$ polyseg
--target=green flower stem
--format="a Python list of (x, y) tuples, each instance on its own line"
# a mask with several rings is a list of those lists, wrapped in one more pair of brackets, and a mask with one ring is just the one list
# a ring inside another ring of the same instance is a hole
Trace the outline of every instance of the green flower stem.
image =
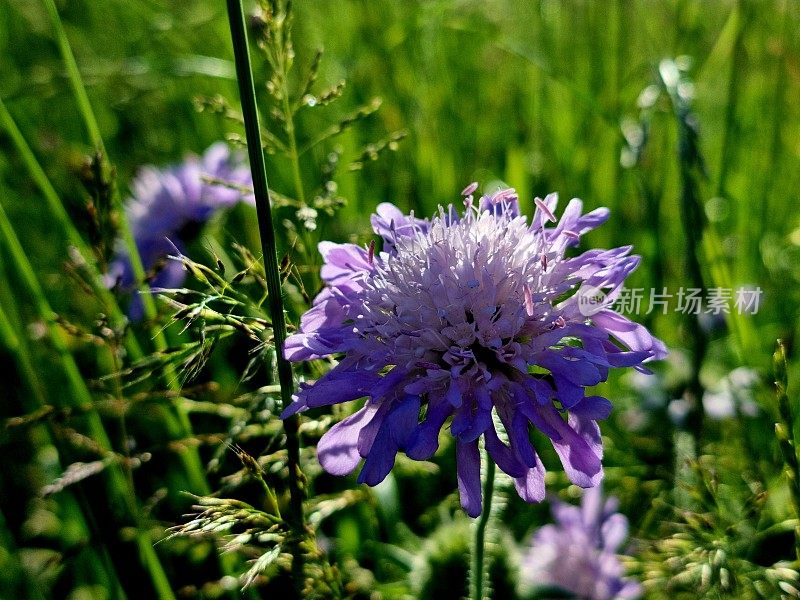
[(746, 27), (742, 6), (736, 1), (731, 11), (727, 24), (733, 27), (732, 35), (733, 39), (731, 46), (731, 59), (728, 66), (728, 76), (723, 125), (721, 134), (719, 171), (715, 187), (715, 195), (719, 197), (725, 197), (727, 193), (727, 182), (729, 170), (732, 165), (736, 164), (736, 160), (733, 154), (735, 146), (733, 142), (737, 125), (737, 107), (739, 99), (739, 84), (741, 69), (743, 33)]
[[(775, 182), (779, 180), (775, 175), (779, 172), (785, 158), (783, 148), (783, 132), (785, 128), (787, 103), (786, 96), (789, 81), (788, 74), (788, 52), (780, 52), (776, 67), (775, 82), (772, 87), (774, 94), (769, 105), (774, 107), (771, 122), (771, 131), (767, 163), (771, 167), (763, 170), (763, 183), (759, 186), (761, 190), (760, 214), (752, 220), (762, 225), (760, 240), (766, 231), (763, 227), (775, 210), (773, 204), (775, 200), (781, 199), (781, 194), (773, 194)], [(788, 0), (784, 0), (778, 4), (776, 14), (782, 23), (778, 43), (780, 48), (788, 48), (790, 36), (794, 31), (794, 24), (789, 15), (790, 4)]]
[[(271, 50), (268, 60), (280, 77), (281, 87), (280, 93), (282, 118), (288, 144), (283, 144), (283, 150), (288, 158), (290, 163), (295, 198), (298, 208), (307, 206), (300, 162), (300, 156), (310, 147), (298, 148), (294, 117), (300, 104), (292, 105), (289, 84), (289, 73), (291, 69), (292, 57), (290, 28), (285, 20), (283, 25), (270, 34), (280, 38), (268, 44)], [(301, 247), (303, 256), (308, 264), (315, 264), (316, 255), (313, 250), (314, 246), (309, 231), (303, 226), (298, 234), (302, 237)], [(281, 19), (289, 19), (290, 7), (286, 6), (283, 17), (274, 14), (273, 18)], [(322, 140), (316, 140), (311, 146), (315, 145)]]
[(487, 571), (485, 560), (486, 532), (491, 515), (492, 502), (494, 493), (495, 465), (492, 459), (485, 453), (486, 474), (483, 486), (483, 509), (476, 524), (472, 556), (470, 585), (471, 589), (470, 596), (472, 600), (485, 600), (484, 590)]
[[(19, 348), (19, 338), (14, 331), (8, 318), (0, 303), (0, 339), (5, 347), (16, 354)], [(41, 398), (41, 394), (36, 394), (37, 398)]]
[[(728, 198), (728, 180), (731, 167), (737, 163), (735, 149), (739, 141), (737, 131), (737, 113), (741, 95), (740, 90), (741, 65), (744, 51), (744, 34), (748, 29), (749, 16), (746, 3), (735, 2), (726, 25), (731, 27), (732, 43), (728, 69), (723, 126), (721, 133), (719, 171), (714, 188), (716, 197)], [(753, 259), (759, 255), (757, 247), (750, 246), (763, 236), (748, 229), (755, 222), (764, 223), (753, 218), (753, 208), (749, 202), (737, 202), (738, 208), (737, 223), (743, 250), (736, 264), (738, 272), (732, 273), (727, 263), (721, 239), (712, 226), (708, 225), (704, 246), (706, 259), (711, 268), (712, 279), (718, 286), (731, 288), (733, 281), (751, 281), (758, 267)], [(738, 357), (743, 363), (761, 352), (758, 335), (749, 319), (737, 311), (732, 311), (726, 318), (738, 342)], [(776, 112), (780, 112), (780, 102), (776, 102)]]
[[(287, 58), (282, 51), (278, 61), (282, 74), (281, 79), (283, 83), (282, 98), (282, 107), (286, 128), (286, 132), (289, 144), (287, 151), (291, 166), (296, 198), (300, 207), (307, 207), (300, 165), (300, 152), (298, 148), (294, 120), (295, 113), (290, 104), (290, 92), (288, 88), (288, 75), (289, 69), (286, 62)], [(316, 247), (312, 244), (310, 233), (305, 226), (301, 226), (302, 243), (303, 253), (307, 263), (314, 264), (316, 256), (312, 248)]]
[[(292, 403), (293, 378), (291, 365), (284, 356), (283, 346), (286, 336), (286, 328), (280, 276), (275, 237), (272, 223), (271, 204), (264, 156), (261, 142), (261, 132), (250, 59), (245, 18), (241, 0), (227, 0), (229, 19), (248, 148), (265, 270), (267, 282), (279, 381), (283, 407), (287, 407)], [(305, 534), (303, 511), (303, 494), (300, 481), (298, 420), (295, 415), (284, 421), (288, 457), (290, 504), (289, 520), (301, 540)], [(302, 559), (302, 553), (298, 548), (293, 558), (293, 579), (297, 596), (301, 597), (304, 581)]]
[[(58, 362), (66, 379), (67, 389), (61, 397), (67, 399), (76, 407), (87, 408), (93, 405), (92, 397), (72, 356), (55, 319), (55, 314), (48, 302), (30, 263), (0, 203), (0, 236), (7, 249), (11, 264), (19, 275), (33, 300), (35, 310), (48, 329), (50, 342), (57, 353)], [(173, 599), (174, 596), (163, 568), (148, 536), (137, 527), (135, 540), (143, 563), (151, 577), (153, 585), (159, 599)], [(134, 492), (129, 486), (121, 467), (117, 464), (112, 464), (107, 469), (109, 495), (126, 507), (135, 520), (139, 517)], [(85, 414), (89, 433), (93, 439), (101, 448), (109, 453), (113, 452), (110, 441), (98, 414), (92, 410), (87, 410)]]

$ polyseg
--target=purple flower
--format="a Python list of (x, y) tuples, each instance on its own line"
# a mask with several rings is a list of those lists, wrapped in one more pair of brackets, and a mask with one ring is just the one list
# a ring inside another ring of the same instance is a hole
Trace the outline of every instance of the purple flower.
[(285, 353), (290, 361), (310, 360), (333, 354), (343, 354), (338, 365), (312, 385), (302, 385), (284, 417), (303, 410), (369, 397), (363, 408), (332, 427), (319, 441), (318, 454), (322, 466), (332, 474), (348, 474), (365, 458), (358, 480), (373, 486), (387, 477), (399, 450), (416, 460), (427, 460), (437, 451), (439, 432), (447, 420), (456, 443), (458, 485), (462, 505), (471, 517), (481, 513), (479, 437), (497, 465), (514, 479), (519, 495), (528, 502), (544, 499), (544, 466), (528, 438), (531, 425), (549, 437), (571, 480), (583, 488), (597, 485), (602, 478), (602, 445), (597, 420), (607, 417), (612, 407), (606, 398), (585, 394), (585, 388), (605, 381), (610, 367), (641, 367), (644, 361), (665, 357), (666, 347), (642, 327), (610, 309), (628, 275), (640, 262), (626, 247), (567, 255), (584, 234), (604, 222), (610, 213), (604, 207), (582, 215), (582, 201), (573, 198), (558, 222), (553, 215), (557, 201), (555, 193), (537, 201), (531, 225), (519, 212), (515, 191), (504, 189), (473, 204), (469, 194), (463, 217), (450, 207), (429, 220), (403, 215), (393, 204), (381, 204), (372, 218), (373, 231), (384, 239), (384, 253), (350, 244), (320, 243), (324, 264), (320, 273), (327, 285), (301, 319), (299, 331), (286, 340)]
[(628, 534), (628, 522), (625, 516), (616, 512), (618, 502), (612, 497), (603, 503), (601, 485), (584, 492), (580, 508), (553, 499), (552, 511), (556, 524), (542, 526), (533, 536), (531, 547), (523, 558), (521, 577), (526, 586), (554, 586), (571, 593), (583, 600), (637, 599), (642, 593), (641, 585), (637, 582), (623, 578), (624, 568), (616, 554)]
[[(252, 187), (251, 172), (241, 153), (232, 153), (226, 143), (218, 142), (210, 147), (202, 157), (191, 155), (181, 164), (162, 169), (151, 166), (142, 167), (132, 184), (132, 196), (125, 205), (126, 216), (145, 270), (150, 270), (169, 255), (182, 252), (192, 229), (210, 219), (216, 211), (233, 205), (241, 200), (254, 203), (252, 195), (243, 196), (242, 192), (232, 187), (207, 182), (204, 178), (212, 178), (233, 186)], [(107, 279), (109, 285), (119, 285), (127, 289), (135, 284), (132, 268), (125, 249), (121, 247), (109, 268)], [(178, 261), (166, 261), (151, 283), (154, 288), (167, 288), (181, 286), (186, 274)], [(133, 320), (141, 318), (141, 301), (135, 297), (129, 312)]]

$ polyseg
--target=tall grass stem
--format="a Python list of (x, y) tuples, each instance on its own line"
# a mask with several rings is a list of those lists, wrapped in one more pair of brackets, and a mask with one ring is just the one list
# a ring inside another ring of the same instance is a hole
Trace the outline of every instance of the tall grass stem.
[[(150, 334), (155, 350), (164, 351), (169, 347), (164, 330), (155, 323), (157, 315), (155, 303), (146, 281), (146, 274), (137, 245), (128, 221), (112, 174), (113, 170), (108, 159), (100, 130), (73, 53), (58, 12), (53, 0), (43, 0), (54, 31), (60, 52), (65, 65), (68, 79), (80, 113), (100, 163), (102, 175), (109, 184), (112, 191), (112, 201), (118, 211), (120, 233), (124, 242), (135, 280), (139, 283), (143, 313), (150, 326)], [(207, 495), (210, 491), (199, 455), (195, 448), (188, 448), (179, 454), (194, 492)], [(167, 424), (172, 433), (179, 436), (192, 436), (192, 429), (188, 414), (177, 404), (174, 409), (175, 415), (169, 415)], [(165, 370), (165, 383), (171, 391), (179, 391), (180, 385), (172, 367), (168, 366)]]
[[(92, 438), (104, 451), (113, 452), (111, 444), (98, 413), (90, 409), (93, 405), (92, 397), (57, 324), (55, 314), (45, 296), (43, 290), (3, 208), (0, 203), (0, 236), (6, 247), (10, 260), (33, 300), (36, 312), (48, 328), (50, 342), (58, 355), (58, 361), (67, 383), (67, 389), (62, 397), (68, 399), (73, 405), (85, 410), (88, 430)], [(147, 534), (137, 527), (135, 539), (142, 562), (149, 574), (158, 598), (162, 600), (172, 600), (174, 596), (163, 568)], [(135, 496), (118, 464), (112, 464), (107, 467), (109, 478), (107, 487), (111, 496), (116, 497), (127, 509), (134, 519), (138, 521), (138, 510)]]
[[(115, 322), (121, 322), (125, 317), (111, 291), (103, 284), (101, 276), (92, 260), (92, 253), (70, 218), (60, 198), (7, 108), (0, 98), (0, 128), (4, 129), (29, 175), (41, 193), (47, 205), (48, 212), (56, 221), (69, 242), (86, 261), (86, 267), (89, 272), (89, 284), (93, 292), (101, 302), (103, 308)], [(136, 359), (142, 357), (142, 349), (134, 336), (128, 335), (125, 339), (125, 347), (132, 359)]]
[[(43, 408), (48, 404), (46, 391), (37, 371), (30, 347), (25, 335), (18, 334), (16, 330), (23, 330), (22, 321), (16, 307), (16, 299), (10, 290), (0, 287), (0, 346), (4, 346), (13, 357), (21, 374), (26, 381), (30, 395), (21, 394), (21, 409), (31, 411)], [(61, 501), (66, 519), (82, 528), (80, 532), (88, 538), (92, 530), (97, 531), (89, 514), (89, 509), (83, 501), (83, 513), (79, 501), (83, 500), (82, 494), (71, 494), (69, 490), (64, 490)], [(125, 594), (121, 587), (115, 567), (106, 547), (101, 545), (90, 550), (104, 567), (109, 583), (114, 589), (115, 597), (124, 598)], [(8, 281), (2, 260), (0, 261), (0, 286)], [(45, 438), (49, 444), (58, 447), (49, 430)], [(4, 254), (0, 248), (0, 257)]]
[(47, 13), (55, 32), (56, 42), (65, 65), (67, 77), (79, 110), (87, 128), (92, 144), (99, 153), (105, 154), (105, 149), (99, 126), (94, 114), (73, 53), (54, 0), (43, 0)]
[[(773, 356), (774, 381), (777, 397), (779, 417), (779, 421), (775, 426), (775, 431), (783, 457), (784, 465), (784, 472), (790, 488), (790, 502), (796, 518), (800, 519), (800, 470), (795, 432), (795, 422), (796, 414), (791, 405), (788, 394), (788, 377), (786, 351), (783, 340), (778, 340), (776, 349)], [(800, 523), (794, 527), (796, 557), (800, 561)]]
[[(267, 283), (279, 382), (283, 408), (288, 407), (292, 403), (293, 378), (291, 365), (284, 356), (283, 346), (286, 336), (286, 329), (282, 291), (276, 243), (271, 214), (271, 203), (263, 149), (261, 143), (261, 130), (251, 66), (245, 17), (241, 0), (227, 0), (227, 6), (249, 156), (252, 173), (255, 200)], [(300, 481), (298, 420), (295, 415), (284, 421), (288, 458), (291, 522), (300, 539), (304, 536), (303, 497)], [(304, 582), (302, 553), (298, 547), (293, 557), (293, 580), (297, 597), (301, 597)]]
[[(155, 303), (146, 283), (146, 273), (134, 238), (124, 212), (112, 174), (113, 170), (109, 161), (98, 123), (87, 94), (86, 89), (54, 0), (43, 0), (54, 31), (61, 56), (65, 65), (67, 77), (79, 111), (97, 155), (102, 175), (111, 185), (113, 202), (120, 215), (119, 225), (122, 238), (124, 242), (135, 280), (140, 282), (143, 313), (147, 321), (152, 322), (157, 314)], [(167, 346), (165, 335), (161, 329), (153, 324), (151, 332), (156, 350), (164, 350)]]

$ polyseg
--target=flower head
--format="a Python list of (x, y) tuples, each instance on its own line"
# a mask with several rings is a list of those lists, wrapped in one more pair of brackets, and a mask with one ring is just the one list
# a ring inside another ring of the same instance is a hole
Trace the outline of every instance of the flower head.
[[(132, 183), (132, 196), (125, 204), (126, 216), (145, 270), (153, 269), (159, 261), (171, 254), (181, 252), (192, 228), (209, 220), (216, 211), (233, 205), (243, 199), (253, 204), (252, 195), (244, 196), (237, 187), (253, 187), (250, 169), (240, 153), (231, 153), (226, 143), (219, 142), (209, 147), (202, 157), (190, 156), (183, 163), (163, 169), (147, 166), (141, 169)], [(124, 248), (120, 248), (115, 259), (110, 266), (107, 278), (109, 285), (132, 286), (135, 282), (130, 261)], [(185, 276), (181, 263), (168, 260), (154, 277), (152, 283), (154, 287), (176, 287), (182, 283)], [(135, 298), (131, 308), (131, 317), (137, 320), (141, 315), (141, 304)], [(225, 183), (212, 183), (209, 179)]]
[(584, 600), (605, 600), (638, 598), (642, 592), (640, 583), (623, 578), (624, 569), (616, 553), (627, 537), (629, 524), (625, 516), (616, 512), (618, 502), (612, 497), (603, 502), (601, 486), (584, 491), (580, 508), (553, 499), (552, 510), (556, 523), (542, 527), (534, 534), (531, 546), (523, 559), (521, 576), (524, 583), (529, 586), (554, 586), (565, 590)]
[(665, 346), (642, 327), (610, 309), (626, 277), (640, 262), (626, 247), (567, 256), (566, 251), (578, 244), (582, 235), (607, 220), (607, 208), (581, 214), (582, 202), (573, 198), (559, 221), (554, 217), (557, 195), (538, 200), (531, 224), (519, 213), (516, 193), (506, 189), (473, 203), (469, 185), (463, 216), (450, 207), (429, 220), (403, 215), (393, 204), (381, 204), (372, 218), (373, 231), (384, 239), (383, 253), (350, 244), (320, 243), (325, 287), (284, 347), (287, 359), (296, 361), (343, 353), (339, 364), (313, 385), (303, 385), (284, 415), (367, 396), (365, 407), (335, 425), (318, 443), (318, 456), (323, 468), (334, 474), (348, 474), (365, 458), (358, 480), (374, 486), (387, 476), (399, 450), (420, 461), (436, 453), (440, 430), (448, 419), (456, 443), (458, 486), (463, 507), (473, 517), (481, 512), (479, 437), (497, 465), (514, 479), (519, 495), (529, 502), (544, 499), (544, 468), (528, 436), (531, 425), (549, 437), (571, 480), (582, 488), (597, 485), (602, 477), (602, 446), (597, 420), (607, 417), (612, 406), (604, 397), (585, 395), (585, 388), (606, 380), (610, 367), (641, 367), (644, 361), (665, 356)]

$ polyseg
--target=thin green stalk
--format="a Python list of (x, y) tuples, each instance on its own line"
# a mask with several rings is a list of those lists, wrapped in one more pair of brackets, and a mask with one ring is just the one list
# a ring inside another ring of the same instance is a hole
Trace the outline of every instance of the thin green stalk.
[[(125, 318), (113, 294), (104, 284), (95, 264), (91, 259), (91, 252), (72, 221), (58, 195), (2, 100), (0, 100), (0, 125), (7, 133), (23, 162), (30, 176), (41, 192), (47, 204), (49, 214), (54, 217), (66, 235), (69, 243), (77, 249), (79, 254), (84, 257), (90, 286), (105, 310), (115, 322), (120, 322)], [(188, 449), (180, 455), (196, 493), (205, 494), (209, 491), (202, 465), (194, 449)], [(179, 423), (175, 423), (170, 414), (166, 424), (174, 436), (179, 437), (190, 435), (190, 429), (187, 415), (182, 416), (178, 410)], [(127, 335), (124, 341), (126, 350), (131, 359), (136, 360), (144, 354), (134, 335)], [(177, 382), (174, 376), (168, 374), (168, 384), (173, 390)], [(160, 337), (154, 338), (166, 347), (163, 335), (159, 330)], [(149, 293), (143, 300), (153, 301)]]
[(0, 557), (0, 566), (4, 571), (4, 576), (0, 583), (0, 594), (7, 594), (7, 597), (21, 597), (30, 600), (44, 600), (44, 595), (33, 579), (31, 571), (22, 567), (21, 558), (12, 534), (8, 527), (4, 514), (0, 511), (0, 548), (4, 549)]
[(727, 89), (727, 98), (724, 115), (724, 124), (721, 134), (721, 144), (719, 173), (716, 184), (716, 196), (723, 197), (727, 195), (727, 180), (729, 168), (734, 164), (733, 152), (735, 147), (733, 139), (737, 123), (736, 115), (739, 96), (738, 85), (741, 68), (742, 40), (742, 33), (744, 29), (743, 18), (738, 0), (732, 8), (731, 18), (733, 19), (734, 37), (729, 66)]
[[(74, 246), (80, 255), (86, 259), (86, 267), (89, 272), (89, 285), (107, 312), (115, 322), (121, 322), (125, 317), (113, 294), (103, 283), (95, 264), (91, 259), (92, 253), (70, 218), (60, 198), (2, 100), (0, 98), (0, 128), (4, 129), (18, 153), (31, 178), (39, 189), (47, 204), (48, 212), (56, 221), (65, 234), (70, 245)], [(131, 358), (136, 359), (142, 357), (142, 351), (135, 337), (130, 335), (125, 338), (126, 348)]]
[[(282, 120), (288, 143), (283, 145), (283, 150), (289, 159), (295, 198), (299, 207), (306, 207), (306, 197), (303, 183), (300, 156), (324, 139), (324, 135), (301, 148), (298, 145), (294, 119), (299, 104), (293, 106), (291, 100), (292, 96), (289, 87), (289, 73), (291, 69), (292, 53), (291, 47), (290, 6), (286, 6), (284, 16), (272, 16), (283, 20), (282, 26), (276, 28), (272, 35), (276, 38), (269, 44), (268, 61), (278, 74), (281, 85), (280, 93)], [(307, 264), (314, 265), (317, 255), (313, 250), (314, 246), (309, 232), (305, 227), (301, 227), (300, 234), (303, 242), (300, 246)]]
[[(706, 222), (701, 202), (700, 181), (706, 179), (705, 166), (699, 143), (696, 120), (691, 108), (691, 100), (682, 96), (679, 92), (680, 75), (674, 62), (670, 68), (670, 61), (663, 61), (659, 69), (664, 87), (670, 99), (678, 128), (678, 150), (681, 191), (680, 214), (687, 243), (687, 266), (692, 287), (702, 287), (703, 276), (699, 260), (703, 257), (709, 276), (708, 281), (719, 288), (733, 290), (733, 281), (720, 237), (713, 226)], [(758, 348), (758, 336), (752, 320), (732, 309), (725, 317), (735, 340), (734, 348), (740, 361), (746, 364), (753, 360), (753, 348)], [(701, 340), (702, 334), (697, 326), (695, 340), (697, 346), (696, 357), (704, 357), (707, 340)]]
[[(75, 407), (87, 408), (86, 417), (89, 433), (95, 442), (105, 451), (114, 452), (98, 413), (88, 409), (93, 403), (91, 395), (72, 356), (55, 319), (55, 315), (44, 294), (43, 290), (3, 208), (0, 203), (0, 237), (4, 242), (10, 258), (10, 263), (19, 275), (28, 291), (39, 317), (46, 325), (48, 329), (50, 342), (57, 353), (60, 366), (66, 379), (67, 389), (61, 397), (70, 400)], [(136, 541), (142, 561), (151, 577), (154, 588), (160, 599), (174, 599), (167, 577), (147, 535), (137, 528)], [(109, 495), (117, 496), (133, 517), (137, 519), (137, 509), (135, 495), (129, 486), (119, 465), (110, 465), (107, 469), (109, 478), (108, 487)], [(119, 496), (121, 490), (126, 491)]]
[[(770, 208), (775, 183), (780, 180), (778, 176), (785, 157), (788, 153), (784, 152), (783, 135), (786, 119), (786, 94), (788, 81), (787, 56), (789, 35), (793, 30), (792, 20), (787, 16), (788, 2), (784, 0), (780, 5), (777, 13), (783, 25), (780, 32), (779, 45), (781, 50), (777, 59), (773, 98), (769, 104), (773, 109), (766, 166), (763, 170), (763, 180), (760, 186), (761, 192), (759, 216), (755, 220), (762, 226), (757, 239), (762, 239), (771, 215), (775, 213)], [(782, 198), (778, 194), (775, 198)]]
[[(627, 64), (625, 53), (628, 48), (627, 27), (625, 20), (626, 12), (621, 0), (616, 0), (614, 4), (614, 29), (613, 44), (616, 48), (614, 64), (613, 104), (614, 110), (619, 115), (623, 112), (622, 92), (625, 83), (623, 78), (624, 69)], [(613, 194), (607, 205), (615, 214), (618, 209), (616, 203), (625, 196), (623, 192), (623, 166), (620, 157), (625, 141), (624, 136), (615, 133), (613, 145)], [(624, 243), (618, 243), (615, 238), (614, 245), (618, 246)]]
[[(680, 200), (680, 215), (687, 247), (685, 252), (688, 282), (691, 288), (704, 289), (704, 280), (700, 260), (705, 222), (701, 208), (696, 179), (697, 173), (700, 168), (696, 133), (690, 126), (688, 120), (689, 110), (678, 102), (673, 95), (674, 108), (678, 124), (679, 146)], [(700, 323), (698, 315), (698, 320), (691, 329), (693, 333), (693, 364), (692, 375), (688, 390), (691, 395), (692, 409), (687, 418), (687, 427), (698, 440), (702, 437), (704, 414), (702, 403), (703, 388), (700, 379), (700, 370), (706, 355), (708, 344), (708, 339)]]
[[(790, 488), (790, 502), (796, 517), (800, 518), (800, 468), (795, 436), (795, 415), (791, 407), (787, 391), (788, 385), (787, 363), (785, 346), (783, 340), (778, 340), (776, 350), (773, 356), (773, 363), (780, 422), (775, 424), (775, 431), (784, 460), (784, 472)], [(796, 557), (800, 561), (800, 522), (794, 528)]]
[[(27, 382), (27, 386), (32, 395), (24, 400), (22, 407), (24, 411), (44, 407), (47, 403), (46, 395), (33, 361), (29, 345), (24, 336), (17, 335), (11, 320), (15, 321), (20, 329), (20, 319), (10, 294), (4, 291), (0, 298), (0, 343), (6, 347), (14, 358), (21, 373)], [(67, 498), (62, 500), (65, 515), (79, 524), (84, 534), (88, 535), (92, 528), (86, 518), (89, 511), (82, 512), (77, 500), (70, 494)], [(90, 550), (97, 555), (114, 587), (116, 598), (125, 598), (113, 563), (104, 545)], [(2, 263), (0, 263), (0, 280), (7, 281)], [(1, 305), (4, 298), (7, 302), (11, 317)]]
[[(290, 103), (290, 93), (288, 87), (288, 74), (287, 59), (285, 52), (281, 52), (278, 63), (281, 70), (281, 79), (283, 83), (282, 98), (282, 106), (286, 132), (289, 144), (288, 153), (291, 166), (296, 199), (301, 207), (306, 207), (305, 193), (302, 178), (300, 163), (300, 152), (298, 148), (294, 120), (294, 112)], [(302, 227), (303, 244), (302, 244), (304, 255), (309, 264), (314, 264), (317, 255), (311, 250), (314, 246), (311, 242), (309, 232), (306, 228)]]
[[(107, 181), (111, 182), (112, 200), (120, 215), (120, 233), (125, 245), (135, 281), (139, 282), (143, 313), (146, 321), (151, 324), (150, 333), (156, 351), (162, 351), (169, 348), (165, 333), (155, 322), (157, 311), (153, 297), (146, 282), (146, 274), (137, 245), (119, 198), (118, 192), (111, 177), (112, 169), (106, 154), (102, 136), (73, 53), (58, 12), (53, 0), (43, 0), (52, 24), (61, 55), (66, 67), (67, 76), (79, 110), (99, 159), (103, 176)], [(203, 467), (196, 449), (190, 448), (180, 453), (180, 458), (184, 465), (191, 484), (196, 492), (207, 495), (210, 491)], [(167, 424), (173, 434), (181, 437), (190, 436), (192, 432), (191, 423), (187, 413), (177, 405), (174, 410), (179, 423), (174, 424), (171, 414)], [(165, 372), (165, 382), (169, 389), (176, 391), (180, 387), (172, 367), (166, 367)]]
[[(46, 9), (55, 33), (56, 39), (66, 70), (67, 77), (81, 115), (92, 143), (97, 153), (103, 177), (110, 181), (112, 169), (108, 159), (100, 130), (73, 53), (54, 0), (43, 0)], [(145, 281), (146, 273), (135, 241), (123, 210), (120, 210), (120, 232), (126, 248), (135, 280), (142, 283), (141, 297), (143, 313), (147, 321), (155, 320), (157, 312), (153, 298)], [(153, 324), (151, 332), (156, 350), (163, 350), (168, 346), (162, 330)], [(114, 204), (121, 209), (116, 186), (112, 186)]]
[[(267, 282), (279, 381), (283, 407), (288, 407), (292, 401), (293, 378), (291, 365), (284, 356), (283, 348), (286, 335), (286, 328), (279, 266), (271, 212), (271, 204), (264, 156), (261, 144), (261, 131), (249, 52), (246, 24), (241, 0), (227, 0), (227, 5), (246, 135), (248, 151), (252, 173), (255, 199)], [(303, 511), (303, 493), (300, 482), (298, 420), (295, 415), (284, 421), (288, 457), (290, 504), (290, 521), (300, 540), (305, 534)], [(292, 570), (296, 596), (301, 598), (304, 582), (302, 553), (299, 548), (294, 554)]]
[[(702, 235), (702, 225), (691, 165), (681, 158), (681, 211), (683, 227), (687, 242), (686, 256), (688, 271), (688, 279), (692, 288), (703, 289), (703, 277), (698, 256)], [(694, 359), (692, 374), (689, 388), (692, 395), (692, 412), (687, 418), (687, 425), (699, 440), (703, 430), (703, 421), (704, 413), (702, 405), (703, 388), (700, 379), (700, 371), (705, 358), (708, 346), (708, 339), (699, 321), (692, 327)]]
[(92, 144), (98, 152), (105, 154), (105, 149), (99, 127), (93, 112), (78, 68), (56, 6), (54, 0), (42, 0), (55, 32), (56, 41), (65, 64), (68, 80), (91, 139)]
[[(3, 309), (2, 304), (0, 304), (0, 339), (6, 347), (16, 353), (19, 346), (19, 338), (14, 331), (8, 318)], [(39, 394), (34, 394), (39, 398), (43, 397)]]
[(474, 540), (471, 557), (472, 558), (470, 584), (471, 591), (470, 596), (472, 600), (485, 600), (484, 590), (485, 579), (488, 569), (485, 561), (486, 531), (491, 515), (492, 503), (494, 491), (495, 464), (486, 452), (486, 475), (483, 485), (483, 509), (476, 525)]
[[(305, 197), (300, 167), (299, 155), (296, 138), (293, 115), (289, 102), (288, 89), (284, 89), (283, 94), (283, 105), (284, 115), (286, 119), (286, 130), (289, 143), (289, 156), (292, 167), (292, 172), (296, 198), (299, 202), (301, 206), (305, 206)], [(282, 78), (286, 83), (286, 76)]]
[(44, 406), (46, 402), (44, 390), (30, 356), (29, 349), (21, 336), (17, 335), (5, 310), (0, 301), (0, 342), (8, 349), (15, 359), (17, 366), (27, 383), (30, 391), (37, 406)]

